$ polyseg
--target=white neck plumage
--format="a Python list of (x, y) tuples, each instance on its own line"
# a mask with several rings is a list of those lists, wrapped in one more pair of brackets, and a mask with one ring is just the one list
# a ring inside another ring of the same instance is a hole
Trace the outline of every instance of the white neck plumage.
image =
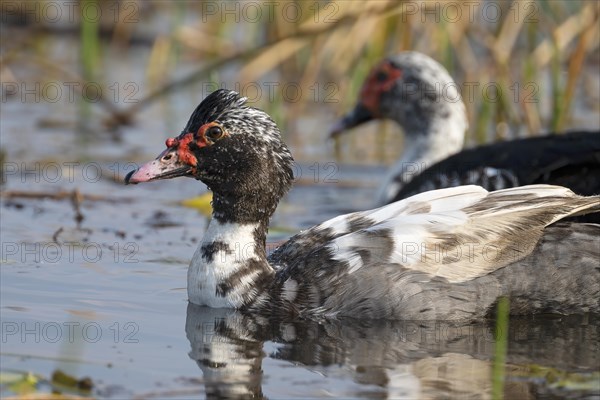
[(461, 101), (450, 106), (450, 111), (446, 118), (439, 118), (432, 120), (425, 132), (411, 132), (406, 134), (404, 150), (401, 157), (390, 169), (378, 193), (378, 204), (387, 204), (400, 189), (415, 177), (434, 164), (462, 150), (464, 143), (464, 136), (468, 126), (464, 105)]
[(191, 303), (218, 308), (242, 308), (246, 305), (256, 301), (256, 297), (260, 294), (263, 288), (258, 282), (265, 283), (265, 274), (269, 277), (273, 272), (266, 259), (264, 245), (256, 242), (260, 235), (256, 233), (261, 224), (241, 224), (233, 222), (222, 222), (213, 217), (203, 238), (194, 255), (188, 270), (188, 296)]

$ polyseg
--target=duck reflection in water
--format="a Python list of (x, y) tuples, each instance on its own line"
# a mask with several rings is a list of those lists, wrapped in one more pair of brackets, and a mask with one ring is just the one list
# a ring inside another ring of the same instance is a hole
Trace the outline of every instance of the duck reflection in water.
[[(449, 321), (400, 321), (380, 320), (362, 321), (353, 319), (288, 321), (261, 316), (230, 309), (216, 309), (189, 304), (187, 309), (186, 334), (191, 346), (190, 356), (202, 371), (207, 398), (258, 398), (305, 397), (402, 398), (492, 398), (492, 367), (494, 351), (494, 325), (488, 322), (476, 323)], [(600, 350), (588, 343), (598, 343), (600, 321), (580, 315), (564, 318), (511, 318), (505, 398), (533, 399), (536, 393), (561, 389), (551, 389), (548, 382), (527, 372), (532, 365), (566, 371), (580, 371), (584, 376), (597, 369), (600, 362)]]

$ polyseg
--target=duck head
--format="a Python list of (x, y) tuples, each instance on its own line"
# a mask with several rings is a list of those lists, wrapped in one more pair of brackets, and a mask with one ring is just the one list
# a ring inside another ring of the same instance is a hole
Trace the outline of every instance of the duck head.
[(289, 151), (281, 139), (279, 130), (273, 120), (264, 112), (246, 105), (246, 98), (241, 97), (236, 92), (222, 89), (212, 93), (195, 109), (183, 131), (178, 137), (171, 137), (166, 140), (166, 148), (156, 159), (145, 164), (128, 174), (125, 179), (126, 184), (134, 184), (183, 176), (196, 178), (206, 184), (213, 192), (213, 216), (226, 221), (234, 220), (238, 222), (267, 219), (273, 213), (279, 199), (290, 188), (293, 178), (292, 167), (293, 159)]
[(417, 52), (404, 52), (385, 59), (373, 68), (363, 84), (358, 101), (353, 110), (343, 117), (331, 128), (330, 135), (336, 136), (354, 127), (375, 119), (392, 119), (402, 127), (406, 135), (411, 136), (429, 133), (437, 127), (437, 123), (451, 120), (459, 125), (458, 131), (462, 136), (468, 125), (465, 110), (458, 87), (444, 67), (430, 57)]

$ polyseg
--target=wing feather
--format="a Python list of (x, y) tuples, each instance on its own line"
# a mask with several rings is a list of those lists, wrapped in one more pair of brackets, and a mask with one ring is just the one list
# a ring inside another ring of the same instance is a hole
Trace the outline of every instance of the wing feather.
[[(348, 272), (352, 273), (371, 265), (385, 263), (396, 263), (406, 268), (444, 278), (451, 282), (463, 282), (482, 276), (523, 258), (530, 254), (541, 237), (545, 227), (565, 217), (595, 210), (600, 212), (600, 197), (579, 197), (566, 188), (546, 185), (532, 185), (487, 193), (485, 189), (475, 186), (465, 186), (427, 192), (374, 210), (337, 217), (320, 225), (333, 229), (337, 235), (329, 245), (333, 259), (348, 262)], [(362, 220), (360, 229), (352, 229), (352, 220)]]

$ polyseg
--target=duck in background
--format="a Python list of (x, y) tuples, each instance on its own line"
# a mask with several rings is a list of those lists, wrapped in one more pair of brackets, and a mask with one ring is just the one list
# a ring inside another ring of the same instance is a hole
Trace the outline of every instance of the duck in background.
[(444, 67), (432, 58), (417, 52), (403, 52), (384, 60), (372, 70), (363, 85), (358, 102), (353, 110), (337, 122), (331, 130), (331, 135), (336, 136), (354, 127), (375, 119), (392, 119), (401, 126), (405, 134), (405, 147), (401, 157), (390, 170), (379, 191), (378, 204), (387, 204), (428, 190), (445, 188), (468, 184), (476, 184), (488, 190), (495, 190), (531, 184), (553, 184), (568, 187), (576, 193), (587, 196), (600, 193), (600, 131), (574, 132), (500, 142), (463, 150), (465, 133), (468, 127), (466, 110), (457, 85)]
[(191, 261), (187, 287), (190, 302), (215, 308), (232, 308), (263, 314), (310, 318), (350, 317), (364, 319), (462, 320), (482, 317), (488, 314), (500, 296), (511, 297), (511, 312), (518, 314), (542, 312), (564, 313), (600, 311), (600, 271), (598, 264), (600, 237), (600, 224), (554, 224), (567, 216), (600, 211), (600, 197), (580, 197), (564, 187), (537, 185), (489, 192), (479, 186), (464, 186), (427, 192), (374, 210), (339, 216), (299, 233), (267, 256), (265, 244), (269, 221), (280, 200), (292, 185), (294, 161), (273, 120), (263, 111), (246, 105), (246, 100), (233, 91), (219, 90), (209, 95), (194, 111), (180, 136), (166, 139), (166, 149), (154, 160), (127, 174), (126, 183), (140, 183), (183, 176), (202, 180), (213, 192), (212, 219)]

